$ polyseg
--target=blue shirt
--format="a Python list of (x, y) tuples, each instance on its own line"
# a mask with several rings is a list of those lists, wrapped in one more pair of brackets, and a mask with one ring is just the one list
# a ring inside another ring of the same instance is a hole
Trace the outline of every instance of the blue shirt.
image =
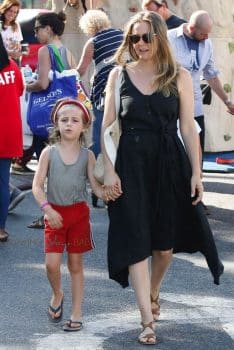
[(194, 96), (194, 117), (199, 116), (204, 114), (203, 109), (202, 94), (200, 86), (200, 81), (202, 76), (207, 80), (217, 77), (219, 72), (216, 68), (214, 63), (213, 54), (213, 49), (211, 40), (207, 39), (203, 41), (198, 41), (198, 58), (196, 61), (197, 68), (194, 70), (194, 57), (192, 57), (194, 54), (188, 44), (183, 32), (183, 28), (184, 24), (179, 27), (168, 31), (168, 38), (171, 44), (174, 53), (178, 62), (185, 68), (189, 71), (192, 77), (193, 82)]

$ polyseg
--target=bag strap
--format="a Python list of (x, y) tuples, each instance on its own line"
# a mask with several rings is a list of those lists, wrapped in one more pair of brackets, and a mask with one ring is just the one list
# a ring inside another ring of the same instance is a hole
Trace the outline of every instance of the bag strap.
[(117, 120), (118, 116), (120, 108), (120, 87), (121, 81), (120, 76), (122, 72), (123, 68), (120, 66), (116, 67), (118, 68), (118, 74), (117, 78), (115, 82), (115, 106), (116, 114), (116, 118)]
[(62, 72), (64, 69), (64, 65), (62, 61), (61, 55), (59, 50), (55, 45), (51, 44), (47, 45), (49, 51), (51, 63), (51, 67), (53, 71), (58, 70), (56, 71)]

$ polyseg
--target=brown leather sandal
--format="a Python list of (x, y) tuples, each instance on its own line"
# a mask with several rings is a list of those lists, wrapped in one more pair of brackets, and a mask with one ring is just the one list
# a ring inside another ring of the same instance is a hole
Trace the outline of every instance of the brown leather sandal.
[(153, 326), (153, 321), (152, 321), (147, 324), (145, 324), (141, 323), (143, 329), (142, 330), (138, 338), (138, 342), (142, 345), (155, 345), (156, 343), (156, 335)]
[(154, 308), (152, 305), (151, 310), (153, 315), (154, 321), (157, 321), (160, 315), (160, 309), (159, 298), (159, 294), (155, 299), (151, 296), (153, 295), (150, 295), (151, 300), (151, 304), (155, 304)]

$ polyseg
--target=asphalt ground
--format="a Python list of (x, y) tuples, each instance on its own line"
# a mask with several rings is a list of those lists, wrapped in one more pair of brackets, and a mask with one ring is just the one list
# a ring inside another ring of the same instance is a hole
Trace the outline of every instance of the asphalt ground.
[[(33, 198), (32, 193), (28, 191), (24, 200), (8, 215), (7, 230), (10, 234), (8, 242), (0, 244), (0, 294), (1, 298), (0, 311), (0, 350), (20, 349), (77, 350), (134, 350), (147, 348), (138, 344), (137, 340), (140, 330), (140, 318), (136, 306), (132, 288), (123, 289), (116, 283), (108, 279), (106, 253), (108, 219), (106, 209), (91, 209), (92, 229), (96, 247), (93, 251), (85, 255), (85, 296), (83, 308), (83, 316), (84, 328), (80, 332), (68, 334), (62, 330), (62, 322), (56, 325), (49, 323), (46, 312), (50, 296), (50, 289), (45, 275), (43, 245), (43, 230), (31, 229), (25, 227), (41, 213)], [(203, 257), (199, 254), (176, 254), (164, 281), (160, 295), (161, 311), (160, 319), (156, 326), (158, 340), (157, 344), (149, 349), (166, 350), (234, 350), (234, 214), (234, 174), (219, 174), (207, 173), (204, 177), (205, 194), (204, 199), (210, 210), (209, 220), (212, 227), (219, 253), (225, 267), (225, 272), (218, 287), (214, 284)], [(62, 267), (62, 278), (65, 297), (64, 304), (64, 320), (69, 319), (71, 300), (69, 275), (66, 266), (66, 256), (64, 256)], [(20, 175), (11, 178), (15, 185), (31, 179)]]

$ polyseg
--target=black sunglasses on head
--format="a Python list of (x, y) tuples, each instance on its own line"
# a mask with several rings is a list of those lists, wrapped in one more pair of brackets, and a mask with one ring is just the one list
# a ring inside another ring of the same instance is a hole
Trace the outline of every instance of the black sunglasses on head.
[(146, 43), (151, 43), (153, 39), (153, 36), (158, 34), (145, 33), (141, 35), (138, 34), (134, 34), (130, 35), (129, 36), (130, 41), (134, 44), (138, 43), (141, 39)]

